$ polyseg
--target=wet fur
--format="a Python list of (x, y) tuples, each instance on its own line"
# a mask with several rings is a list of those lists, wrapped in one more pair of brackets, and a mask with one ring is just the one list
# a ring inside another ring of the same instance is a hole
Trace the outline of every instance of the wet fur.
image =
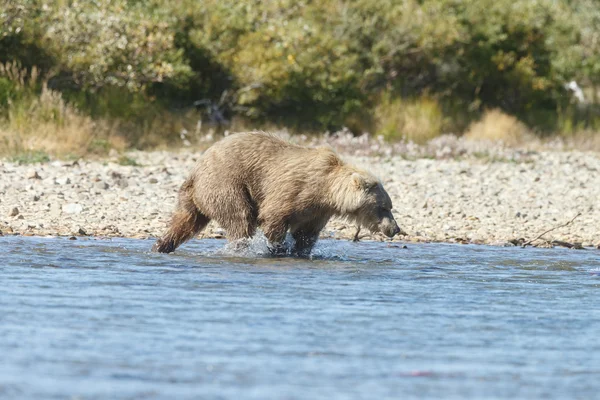
[(260, 226), (275, 251), (284, 240), (286, 232), (290, 231), (296, 242), (294, 251), (301, 255), (309, 254), (321, 231), (332, 216), (346, 217), (376, 232), (382, 226), (382, 212), (387, 211), (385, 219), (395, 234), (399, 230), (391, 214), (391, 201), (380, 182), (372, 175), (346, 164), (329, 148), (308, 148), (291, 144), (275, 136), (259, 132), (234, 134), (215, 144), (205, 152), (180, 190), (178, 203), (167, 232), (154, 244), (153, 251), (172, 252), (181, 244), (194, 236), (213, 219), (225, 230), (230, 241), (252, 237)]

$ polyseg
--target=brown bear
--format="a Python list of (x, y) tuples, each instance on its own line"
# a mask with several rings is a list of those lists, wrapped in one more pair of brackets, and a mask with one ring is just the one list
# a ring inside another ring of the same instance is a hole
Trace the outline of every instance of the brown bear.
[(213, 219), (225, 230), (228, 240), (233, 241), (254, 236), (257, 227), (261, 227), (269, 243), (270, 250), (275, 253), (280, 252), (288, 229), (296, 242), (292, 253), (304, 256), (308, 255), (319, 237), (320, 232), (331, 217), (336, 216), (345, 218), (374, 232), (381, 232), (390, 238), (401, 232), (391, 212), (392, 202), (380, 181), (370, 174), (345, 163), (329, 148), (308, 148), (292, 144), (273, 135), (261, 132), (250, 132), (231, 135), (216, 143), (204, 153), (188, 178), (180, 188), (177, 206), (167, 231), (153, 246), (153, 251), (168, 253), (174, 251), (179, 245), (193, 237)]

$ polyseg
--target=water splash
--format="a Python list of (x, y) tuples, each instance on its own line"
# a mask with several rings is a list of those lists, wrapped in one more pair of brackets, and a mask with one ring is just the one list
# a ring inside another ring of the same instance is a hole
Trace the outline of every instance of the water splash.
[[(246, 238), (229, 242), (221, 249), (217, 250), (216, 255), (242, 257), (274, 257), (273, 250), (263, 232), (259, 230), (252, 238), (248, 239)], [(279, 257), (292, 256), (295, 242), (289, 232), (280, 247), (281, 250), (275, 255)]]
[[(254, 237), (247, 239), (242, 239), (235, 241), (229, 242), (222, 248), (212, 254), (219, 256), (259, 258), (266, 257), (299, 257), (299, 255), (294, 251), (295, 241), (291, 234), (288, 232), (284, 241), (278, 248), (276, 254), (263, 232), (259, 230)], [(326, 241), (318, 241), (311, 253), (308, 257), (300, 257), (311, 260), (333, 260), (346, 261), (350, 260), (345, 251), (340, 254), (340, 248), (333, 243)]]

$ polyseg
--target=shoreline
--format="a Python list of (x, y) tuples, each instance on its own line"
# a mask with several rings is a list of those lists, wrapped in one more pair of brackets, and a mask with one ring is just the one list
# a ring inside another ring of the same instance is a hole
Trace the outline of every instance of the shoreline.
[[(496, 245), (521, 245), (536, 238), (545, 231), (550, 231), (531, 244), (540, 247), (564, 246), (600, 248), (600, 154), (591, 152), (542, 150), (525, 153), (517, 150), (511, 159), (509, 150), (503, 150), (503, 158), (470, 156), (434, 159), (430, 158), (408, 159), (400, 155), (370, 155), (338, 149), (342, 158), (354, 165), (367, 169), (380, 178), (393, 201), (395, 218), (408, 236), (384, 240), (391, 243), (431, 242)], [(0, 159), (0, 232), (4, 235), (45, 236), (88, 236), (99, 237), (152, 238), (161, 235), (174, 208), (178, 190), (201, 152), (186, 149), (177, 151), (129, 152), (126, 156), (135, 160), (134, 165), (121, 165), (116, 157), (103, 160), (52, 161), (39, 164), (23, 165)], [(320, 236), (348, 240), (354, 237), (357, 227), (332, 219)], [(197, 238), (223, 238), (226, 233), (212, 222)], [(380, 236), (361, 231), (361, 240), (383, 240)]]

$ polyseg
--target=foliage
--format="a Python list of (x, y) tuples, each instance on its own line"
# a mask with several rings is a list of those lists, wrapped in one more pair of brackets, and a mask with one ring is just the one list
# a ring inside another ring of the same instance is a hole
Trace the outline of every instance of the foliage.
[[(0, 114), (5, 117), (21, 103), (31, 105), (33, 96), (54, 92), (82, 116), (115, 121), (131, 146), (139, 146), (157, 142), (146, 138), (152, 134), (173, 138), (182, 129), (192, 129), (188, 122), (193, 102), (218, 110), (218, 125), (238, 117), (255, 124), (273, 123), (306, 130), (337, 129), (345, 124), (355, 131), (370, 130), (392, 139), (403, 137), (426, 138), (444, 131), (462, 132), (488, 109), (498, 109), (527, 123), (533, 130), (542, 131), (596, 127), (599, 116), (596, 87), (600, 82), (600, 13), (596, 0), (352, 0), (276, 0), (270, 1), (196, 0), (108, 0), (80, 1), (0, 0), (0, 63), (13, 62), (29, 74), (34, 71), (45, 78), (25, 90), (16, 77), (0, 74)], [(563, 85), (575, 79), (584, 89), (590, 105), (575, 105)], [(186, 122), (159, 126), (156, 121), (168, 114), (168, 119), (184, 117)]]

